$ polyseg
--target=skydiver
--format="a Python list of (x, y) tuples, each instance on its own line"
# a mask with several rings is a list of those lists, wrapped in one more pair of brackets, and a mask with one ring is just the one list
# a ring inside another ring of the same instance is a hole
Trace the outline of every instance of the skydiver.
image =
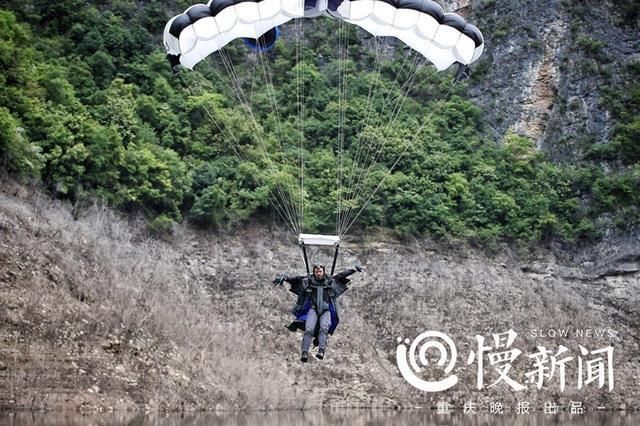
[(312, 274), (292, 277), (285, 275), (279, 276), (272, 282), (277, 285), (281, 285), (285, 281), (290, 284), (290, 291), (298, 296), (297, 300), (292, 310), (293, 315), (297, 318), (286, 328), (293, 332), (300, 330), (304, 331), (301, 346), (301, 361), (307, 363), (312, 340), (319, 349), (315, 357), (321, 360), (325, 357), (327, 338), (327, 334), (333, 334), (339, 322), (337, 299), (348, 289), (347, 285), (350, 281), (347, 277), (356, 272), (362, 272), (362, 268), (356, 265), (354, 269), (347, 269), (337, 273), (331, 277), (327, 276), (324, 265), (318, 264), (313, 266)]

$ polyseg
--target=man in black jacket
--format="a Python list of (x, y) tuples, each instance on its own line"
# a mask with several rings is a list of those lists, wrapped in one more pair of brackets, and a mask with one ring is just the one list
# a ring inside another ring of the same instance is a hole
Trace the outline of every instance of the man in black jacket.
[(281, 283), (285, 281), (290, 284), (290, 291), (298, 296), (296, 303), (293, 308), (292, 312), (296, 318), (288, 327), (289, 331), (304, 330), (301, 349), (302, 353), (301, 362), (307, 362), (312, 339), (317, 338), (318, 352), (315, 357), (322, 360), (325, 356), (327, 339), (328, 334), (332, 334), (339, 322), (337, 298), (348, 289), (347, 285), (350, 281), (347, 277), (356, 272), (361, 272), (362, 268), (358, 266), (353, 269), (344, 270), (330, 277), (326, 275), (324, 265), (314, 265), (312, 274), (292, 277), (286, 276), (277, 277), (274, 283)]

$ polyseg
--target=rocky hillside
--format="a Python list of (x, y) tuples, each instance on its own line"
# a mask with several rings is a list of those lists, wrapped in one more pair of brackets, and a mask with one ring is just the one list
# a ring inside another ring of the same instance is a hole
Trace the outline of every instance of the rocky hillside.
[[(380, 232), (350, 239), (340, 259), (340, 267), (362, 262), (365, 272), (356, 276), (343, 301), (343, 322), (330, 340), (327, 357), (322, 363), (314, 358), (306, 365), (299, 362), (299, 336), (285, 330), (293, 297), (286, 289), (273, 289), (269, 283), (276, 272), (301, 270), (300, 257), (294, 241), (276, 227), (255, 224), (229, 233), (201, 233), (185, 227), (176, 228), (172, 238), (161, 240), (145, 235), (136, 224), (98, 206), (80, 213), (29, 188), (3, 180), (0, 203), (0, 408), (42, 408), (119, 409), (145, 406), (154, 409), (279, 408), (326, 406), (433, 406), (443, 399), (460, 408), (465, 400), (486, 404), (497, 399), (508, 405), (524, 399), (538, 405), (550, 400), (566, 406), (570, 400), (582, 400), (587, 407), (640, 408), (640, 291), (640, 255), (634, 238), (558, 257), (549, 252), (515, 253), (504, 247), (492, 257), (464, 247), (446, 247), (428, 240), (398, 241)], [(429, 328), (450, 334), (460, 352), (455, 371), (461, 382), (449, 392), (429, 394), (413, 389), (400, 377), (395, 359), (397, 337), (413, 338)], [(531, 367), (526, 357), (542, 345), (554, 352), (563, 344), (577, 357), (580, 344), (592, 351), (610, 345), (614, 348), (614, 390), (591, 383), (577, 391), (574, 366), (567, 374), (567, 389), (561, 394), (557, 377), (538, 390), (524, 379)], [(519, 334), (513, 346), (523, 351), (509, 374), (529, 389), (515, 393), (504, 383), (486, 387), (497, 378), (485, 359), (485, 388), (476, 390), (476, 364), (466, 365), (468, 354), (477, 347), (476, 334), (492, 342), (491, 333), (505, 333), (510, 327)], [(576, 337), (576, 330), (606, 330), (605, 334)], [(557, 329), (569, 330), (569, 337), (557, 337)]]
[(592, 145), (604, 143), (609, 139), (613, 122), (604, 99), (605, 91), (623, 86), (625, 66), (640, 59), (638, 4), (632, 1), (588, 1), (574, 2), (559, 0), (527, 1), (497, 0), (453, 2), (473, 15), (473, 19), (486, 35), (486, 53), (475, 70), (471, 96), (482, 106), (491, 129), (497, 139), (508, 131), (532, 137), (539, 147), (551, 153), (555, 159), (570, 162), (581, 160), (586, 149)]

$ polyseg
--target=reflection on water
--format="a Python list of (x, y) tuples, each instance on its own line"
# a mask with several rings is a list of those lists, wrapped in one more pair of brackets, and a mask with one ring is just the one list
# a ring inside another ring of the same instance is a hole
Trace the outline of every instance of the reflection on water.
[(57, 412), (53, 413), (35, 412), (0, 413), (0, 425), (25, 426), (52, 425), (78, 425), (99, 426), (118, 425), (141, 426), (175, 426), (179, 425), (196, 426), (214, 425), (235, 426), (250, 426), (257, 425), (272, 426), (317, 425), (381, 426), (391, 424), (395, 426), (432, 425), (457, 425), (468, 426), (503, 425), (526, 426), (553, 425), (618, 426), (635, 426), (640, 424), (640, 413), (624, 413), (596, 412), (572, 416), (568, 414), (546, 415), (539, 412), (525, 415), (491, 415), (487, 414), (467, 415), (460, 414), (442, 415), (429, 411), (413, 411), (361, 410), (346, 409), (326, 411), (303, 411), (232, 413), (204, 413), (189, 415), (147, 415), (132, 413), (82, 414), (75, 412)]

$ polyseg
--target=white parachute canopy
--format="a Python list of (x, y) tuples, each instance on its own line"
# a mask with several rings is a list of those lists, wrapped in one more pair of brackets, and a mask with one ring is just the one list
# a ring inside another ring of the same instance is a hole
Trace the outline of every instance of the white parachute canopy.
[(233, 40), (240, 38), (258, 39), (278, 26), (296, 18), (308, 18), (320, 16), (327, 16), (357, 25), (375, 36), (394, 36), (424, 56), (439, 70), (446, 69), (455, 63), (469, 65), (480, 57), (484, 48), (484, 40), (479, 30), (458, 15), (444, 12), (438, 4), (430, 0), (252, 0), (245, 1), (231, 0), (212, 0), (207, 4), (198, 4), (190, 7), (183, 13), (171, 19), (166, 25), (164, 33), (164, 45), (174, 64), (179, 63), (185, 67), (191, 69), (210, 54), (220, 49)]

